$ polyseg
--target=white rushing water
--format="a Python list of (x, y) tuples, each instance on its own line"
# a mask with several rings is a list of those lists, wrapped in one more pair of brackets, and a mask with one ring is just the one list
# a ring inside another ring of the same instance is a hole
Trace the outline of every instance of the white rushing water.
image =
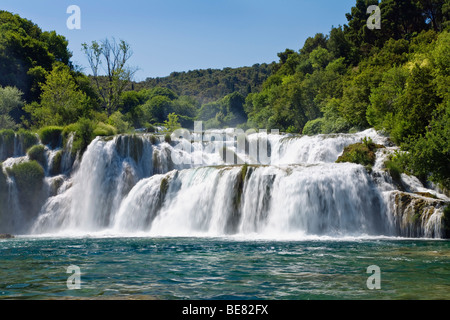
[[(149, 135), (119, 136), (109, 139), (97, 138), (90, 144), (79, 163), (70, 157), (70, 139), (61, 161), (62, 175), (46, 178), (48, 197), (27, 234), (63, 234), (67, 235), (101, 233), (114, 235), (183, 236), (258, 236), (272, 238), (319, 236), (345, 237), (352, 236), (401, 236), (403, 231), (398, 229), (398, 209), (395, 205), (395, 192), (400, 192), (383, 167), (383, 157), (394, 150), (387, 139), (373, 130), (352, 134), (319, 135), (311, 137), (258, 133), (250, 134), (242, 141), (232, 130), (205, 133), (202, 142), (199, 134), (175, 140), (170, 144)], [(361, 165), (335, 162), (345, 147), (367, 137), (387, 148), (377, 153), (377, 161), (371, 174)], [(430, 233), (422, 236), (438, 236), (442, 212), (438, 208), (426, 222)], [(428, 191), (416, 178), (404, 177), (406, 184), (414, 191)], [(17, 158), (6, 160), (8, 167), (24, 159)], [(47, 151), (47, 160), (51, 163), (56, 151)]]

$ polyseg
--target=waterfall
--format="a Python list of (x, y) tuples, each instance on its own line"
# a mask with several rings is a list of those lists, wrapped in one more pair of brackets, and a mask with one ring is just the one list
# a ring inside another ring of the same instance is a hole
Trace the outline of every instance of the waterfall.
[[(145, 230), (151, 235), (166, 236), (184, 236), (196, 234), (216, 236), (231, 234), (256, 234), (279, 237), (287, 234), (296, 235), (312, 234), (323, 235), (363, 234), (376, 235), (382, 234), (393, 235), (392, 228), (387, 221), (387, 210), (380, 193), (362, 166), (347, 164), (338, 169), (335, 163), (322, 165), (278, 167), (253, 166), (248, 168), (243, 178), (243, 168), (235, 166), (227, 167), (205, 167), (152, 177), (139, 183), (124, 201), (114, 227), (116, 231)], [(165, 179), (168, 186), (160, 187)], [(240, 184), (240, 179), (245, 180)]]
[[(51, 150), (46, 146), (46, 157), (43, 204), (38, 215), (25, 223), (19, 219), (21, 215), (16, 193), (14, 202), (14, 180), (8, 177), (9, 199), (7, 205), (0, 205), (1, 230), (12, 233), (49, 234), (143, 234), (149, 236), (252, 236), (299, 239), (308, 236), (368, 236), (443, 237), (443, 208), (450, 200), (434, 190), (427, 189), (414, 177), (402, 176), (403, 185), (400, 189), (383, 167), (384, 159), (397, 149), (387, 138), (372, 130), (351, 134), (318, 135), (311, 137), (262, 132), (243, 135), (233, 130), (218, 130), (199, 133), (182, 132), (172, 135), (172, 143), (165, 142), (163, 138), (149, 134), (127, 135), (94, 139), (81, 157), (72, 154), (73, 136), (69, 136), (64, 149)], [(386, 147), (377, 153), (377, 160), (371, 171), (360, 165), (347, 163), (335, 163), (347, 145), (360, 142), (365, 136)], [(26, 156), (9, 157), (3, 164), (3, 169), (28, 160)], [(433, 200), (422, 196), (428, 192), (437, 198)]]

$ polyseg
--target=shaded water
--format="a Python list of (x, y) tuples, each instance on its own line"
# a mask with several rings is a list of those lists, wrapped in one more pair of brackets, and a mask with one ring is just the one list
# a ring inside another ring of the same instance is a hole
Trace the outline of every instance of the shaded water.
[[(79, 298), (100, 299), (115, 298), (142, 299), (363, 299), (450, 299), (450, 242), (441, 240), (411, 240), (387, 238), (377, 239), (344, 238), (339, 240), (330, 238), (307, 239), (300, 241), (283, 241), (230, 238), (32, 238), (24, 237), (10, 240), (0, 240), (0, 299), (58, 299)], [(381, 290), (369, 290), (365, 284), (369, 276), (366, 272), (369, 265), (378, 265), (381, 270)], [(81, 290), (68, 290), (66, 282), (69, 275), (65, 272), (70, 265), (78, 265), (81, 270)]]

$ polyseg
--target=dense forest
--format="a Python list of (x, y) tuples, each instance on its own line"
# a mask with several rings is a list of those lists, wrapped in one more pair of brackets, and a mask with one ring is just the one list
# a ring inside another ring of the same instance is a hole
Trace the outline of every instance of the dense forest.
[(196, 70), (185, 72), (172, 72), (169, 77), (148, 78), (143, 82), (136, 84), (135, 88), (152, 88), (157, 86), (169, 88), (179, 95), (190, 96), (195, 98), (202, 104), (216, 101), (223, 98), (227, 95), (232, 93), (237, 92), (246, 97), (250, 93), (259, 92), (264, 82), (270, 75), (275, 63), (268, 64), (263, 63), (261, 64), (255, 64), (251, 67), (232, 68)]
[[(165, 78), (148, 79), (140, 83), (132, 83), (133, 71), (126, 66), (131, 50), (125, 41), (104, 40), (82, 45), (89, 60), (93, 75), (87, 76), (71, 63), (67, 39), (53, 32), (43, 31), (31, 21), (5, 11), (0, 11), (0, 124), (0, 145), (14, 131), (39, 133), (42, 139), (61, 134), (64, 142), (70, 132), (76, 132), (75, 146), (82, 151), (95, 136), (131, 132), (142, 127), (151, 130), (159, 124), (172, 129), (181, 126), (191, 129), (194, 120), (203, 120), (206, 128), (220, 128), (229, 127), (278, 129), (285, 132), (310, 135), (324, 133), (354, 132), (372, 127), (386, 133), (403, 150), (388, 162), (389, 169), (398, 172), (407, 172), (432, 181), (450, 190), (450, 102), (449, 98), (450, 70), (450, 0), (358, 0), (346, 16), (348, 23), (343, 26), (333, 27), (327, 35), (319, 33), (308, 38), (301, 49), (288, 49), (278, 54), (278, 63), (256, 65), (244, 68), (217, 70), (198, 70), (174, 73)], [(381, 29), (367, 29), (367, 8), (372, 4), (379, 5), (381, 12)], [(110, 74), (100, 74), (98, 69), (100, 60), (114, 61)]]

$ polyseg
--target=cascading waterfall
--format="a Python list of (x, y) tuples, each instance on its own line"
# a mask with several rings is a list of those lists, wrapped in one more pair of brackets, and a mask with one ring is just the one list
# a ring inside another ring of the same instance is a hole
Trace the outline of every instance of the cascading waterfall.
[[(399, 190), (388, 173), (383, 170), (382, 160), (393, 148), (388, 139), (371, 130), (353, 134), (320, 135), (312, 137), (257, 133), (246, 135), (245, 143), (239, 144), (233, 130), (221, 130), (181, 139), (173, 136), (173, 143), (164, 142), (164, 138), (146, 134), (117, 136), (112, 138), (96, 138), (89, 146), (79, 162), (70, 152), (70, 136), (65, 150), (61, 150), (60, 175), (46, 176), (48, 198), (26, 233), (37, 234), (83, 234), (98, 233), (124, 235), (142, 234), (150, 236), (219, 236), (230, 235), (301, 238), (307, 236), (388, 236), (443, 237), (441, 225), (443, 206), (450, 199), (424, 187), (419, 191), (427, 190), (439, 197), (433, 202), (427, 202), (426, 212), (417, 223), (416, 201), (414, 193), (407, 193), (414, 198), (407, 201), (398, 193), (415, 191)], [(347, 163), (334, 163), (345, 147), (361, 141), (363, 137), (370, 137), (373, 141), (387, 147), (377, 153), (377, 161), (370, 173), (363, 166)], [(50, 174), (56, 151), (47, 150), (48, 168), (45, 175)], [(12, 163), (27, 160), (20, 158), (10, 158), (5, 163)], [(410, 186), (413, 178), (404, 176), (405, 186)], [(19, 229), (11, 225), (14, 233)], [(416, 189), (420, 182), (414, 181)]]

